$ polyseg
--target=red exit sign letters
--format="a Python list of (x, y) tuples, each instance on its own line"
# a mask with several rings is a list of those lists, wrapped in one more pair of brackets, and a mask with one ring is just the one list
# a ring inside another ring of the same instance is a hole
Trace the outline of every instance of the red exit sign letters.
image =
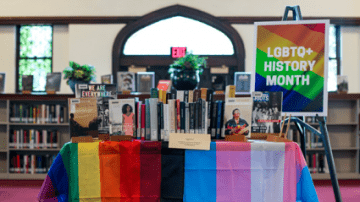
[(177, 58), (184, 57), (186, 53), (186, 47), (171, 47), (171, 52), (172, 58)]

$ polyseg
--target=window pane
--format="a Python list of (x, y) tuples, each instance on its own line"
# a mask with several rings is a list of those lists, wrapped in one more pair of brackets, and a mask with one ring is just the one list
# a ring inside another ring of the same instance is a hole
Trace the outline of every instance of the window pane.
[(330, 59), (328, 65), (328, 91), (337, 91), (337, 63), (336, 59)]
[(170, 47), (187, 47), (187, 51), (191, 52), (196, 55), (234, 55), (234, 48), (229, 38), (222, 32), (204, 23), (185, 17), (177, 16), (162, 20), (161, 20), (139, 30), (129, 37), (124, 46), (124, 55), (170, 55)]
[(20, 29), (20, 57), (52, 57), (52, 27), (50, 26), (21, 26)]
[(30, 59), (20, 59), (19, 64), (19, 90), (23, 89), (22, 88), (22, 75), (33, 75), (33, 91), (45, 91), (46, 79), (46, 77), (47, 73), (51, 73), (51, 66), (52, 60), (50, 59), (36, 59), (38, 60)]
[(336, 31), (335, 26), (330, 26), (329, 31), (329, 57), (331, 58), (335, 58), (336, 56)]

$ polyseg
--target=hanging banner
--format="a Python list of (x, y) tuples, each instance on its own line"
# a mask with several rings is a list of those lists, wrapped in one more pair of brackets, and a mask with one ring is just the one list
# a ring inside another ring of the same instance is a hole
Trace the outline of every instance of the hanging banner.
[(255, 23), (255, 31), (254, 66), (252, 74), (252, 91), (283, 91), (283, 107), (282, 112), (295, 116), (314, 116), (317, 114), (320, 116), (327, 116), (328, 99), (327, 86), (328, 52), (329, 20), (310, 20), (306, 21), (290, 21), (268, 22), (261, 22)]

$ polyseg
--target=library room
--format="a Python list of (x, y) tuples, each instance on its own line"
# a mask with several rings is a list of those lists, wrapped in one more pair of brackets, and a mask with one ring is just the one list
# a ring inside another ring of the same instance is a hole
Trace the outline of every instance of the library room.
[(0, 8), (0, 128), (0, 202), (100, 201), (193, 202), (206, 201), (229, 202), (360, 202), (360, 14), (357, 10), (360, 2), (354, 0), (334, 1), (244, 1), (136, 0), (132, 1), (118, 0), (98, 1), (94, 0), (62, 1), (2, 1)]

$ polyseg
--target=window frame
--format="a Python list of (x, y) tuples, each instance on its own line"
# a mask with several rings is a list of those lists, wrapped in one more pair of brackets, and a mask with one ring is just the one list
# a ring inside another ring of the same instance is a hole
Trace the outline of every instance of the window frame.
[[(23, 59), (49, 59), (51, 60), (51, 64), (50, 69), (52, 73), (53, 71), (53, 61), (54, 43), (54, 25), (52, 24), (22, 24), (16, 26), (16, 72), (15, 76), (16, 88), (15, 92), (18, 93), (23, 91), (20, 89), (19, 88), (19, 76), (20, 60)], [(20, 28), (23, 26), (51, 26), (52, 32), (52, 44), (51, 57), (20, 57)], [(45, 92), (45, 90), (43, 91), (32, 91), (35, 92)]]

